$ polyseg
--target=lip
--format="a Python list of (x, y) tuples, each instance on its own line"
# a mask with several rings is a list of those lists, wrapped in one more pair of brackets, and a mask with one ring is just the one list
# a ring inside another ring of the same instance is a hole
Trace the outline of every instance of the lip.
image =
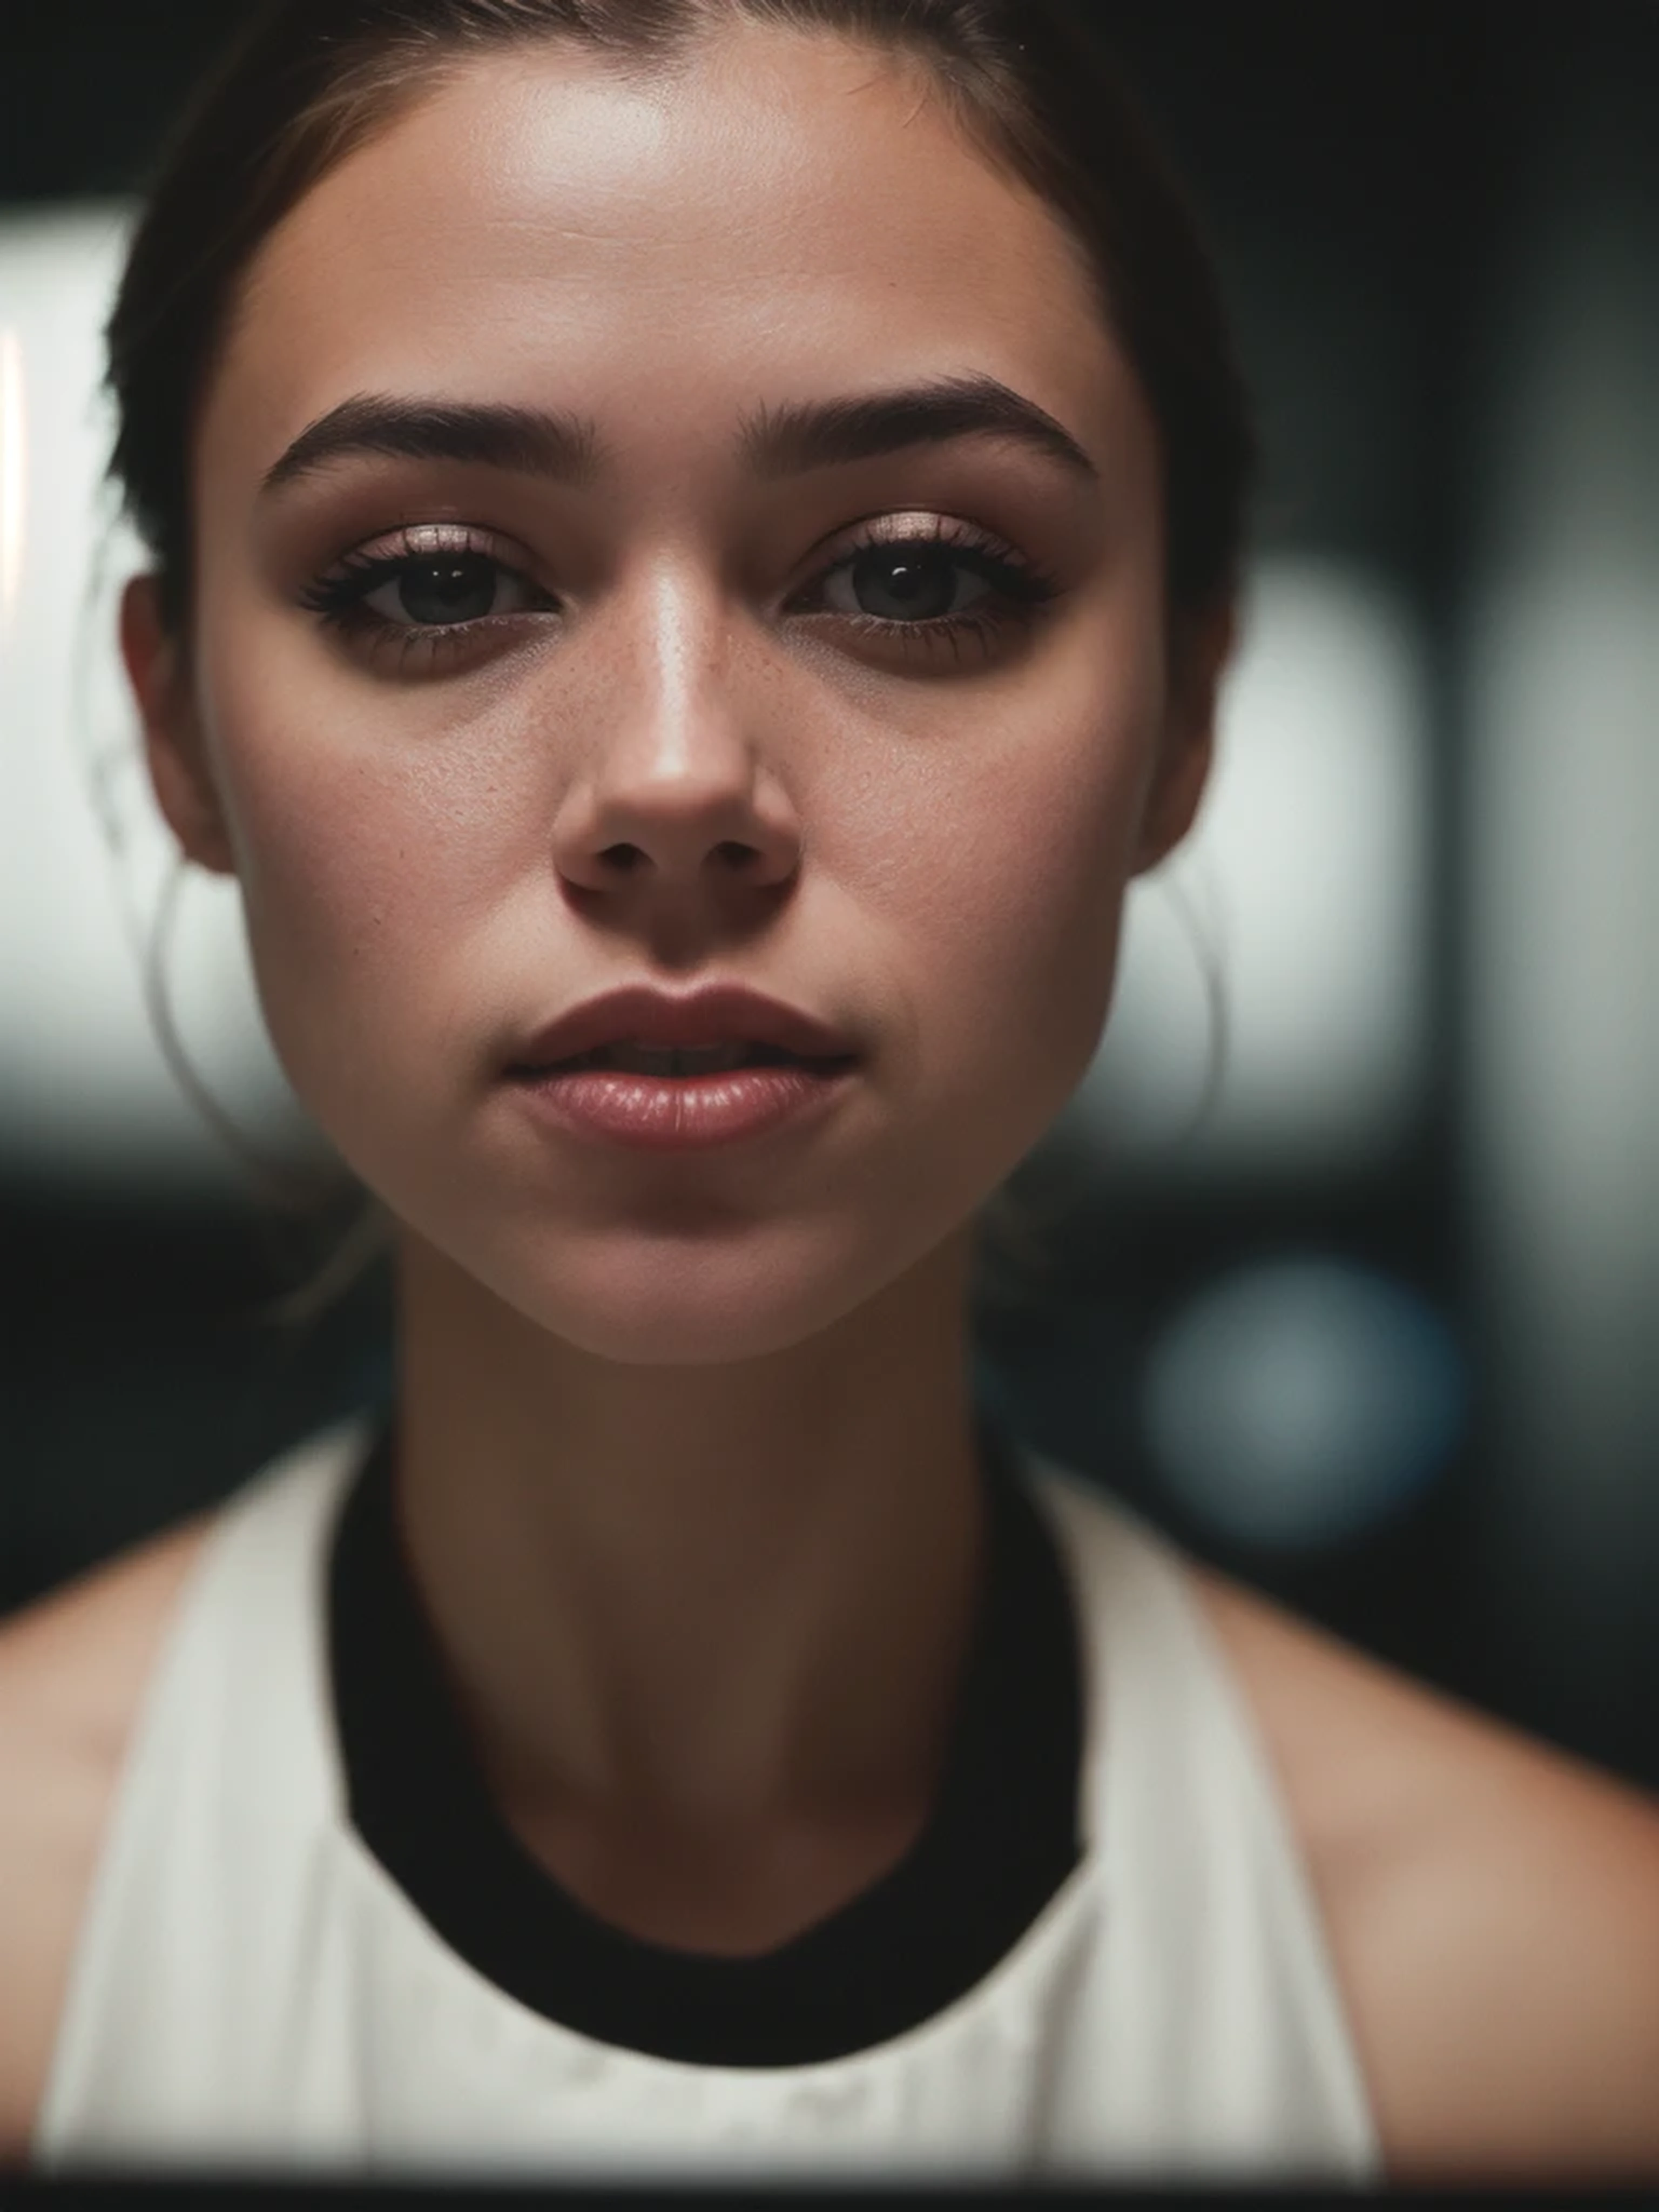
[(506, 1073), (514, 1077), (544, 1072), (556, 1064), (605, 1047), (635, 1041), (654, 1046), (687, 1048), (727, 1042), (768, 1045), (809, 1059), (856, 1060), (858, 1049), (846, 1036), (802, 1010), (735, 983), (713, 983), (685, 994), (670, 994), (650, 986), (624, 986), (584, 1002), (529, 1036), (514, 1050)]
[(613, 1070), (549, 1073), (520, 1079), (515, 1087), (526, 1109), (538, 1120), (565, 1136), (653, 1153), (706, 1152), (764, 1137), (786, 1127), (813, 1126), (846, 1094), (854, 1078), (844, 1059), (813, 1068), (796, 1064), (752, 1066), (697, 1078), (655, 1078)]

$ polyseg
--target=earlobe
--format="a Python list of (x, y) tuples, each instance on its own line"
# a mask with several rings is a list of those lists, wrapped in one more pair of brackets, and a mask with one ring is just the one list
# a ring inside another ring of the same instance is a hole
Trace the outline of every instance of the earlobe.
[(155, 576), (143, 574), (131, 579), (124, 588), (120, 606), (119, 638), (121, 654), (140, 717), (149, 772), (160, 809), (187, 859), (213, 873), (234, 874), (234, 860), (205, 758), (200, 729), (177, 642), (161, 623)]
[(1155, 868), (1182, 842), (1193, 826), (1208, 779), (1214, 753), (1211, 728), (1171, 730), (1144, 817), (1133, 873), (1138, 876)]
[(1230, 602), (1208, 612), (1187, 635), (1164, 732), (1159, 759), (1148, 794), (1133, 873), (1138, 876), (1159, 865), (1188, 835), (1196, 817), (1212, 769), (1221, 680), (1237, 640), (1237, 608)]

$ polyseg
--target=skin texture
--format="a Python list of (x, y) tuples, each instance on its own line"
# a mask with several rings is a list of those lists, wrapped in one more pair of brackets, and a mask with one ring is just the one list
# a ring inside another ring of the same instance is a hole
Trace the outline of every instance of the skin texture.
[[(731, 1855), (850, 1813), (902, 1828), (926, 1802), (969, 1614), (980, 1544), (967, 1373), (970, 1214), (1047, 1128), (1090, 1064), (1109, 1007), (1124, 888), (1185, 833), (1202, 792), (1228, 623), (1217, 620), (1177, 696), (1164, 659), (1158, 451), (1145, 396), (1095, 309), (1087, 268), (1051, 213), (965, 147), (913, 76), (835, 41), (749, 31), (724, 38), (672, 88), (648, 91), (556, 49), (472, 63), (313, 189), (259, 253), (199, 424), (194, 480), (200, 580), (190, 660), (158, 633), (147, 585), (129, 592), (123, 635), (159, 799), (187, 854), (240, 879), (264, 1016), (297, 1095), (398, 1219), (405, 1540), (488, 1762), (520, 1820), (598, 1827), (614, 1857), (635, 1833)], [(866, 1056), (849, 1095), (815, 1127), (710, 1153), (647, 1158), (548, 1137), (497, 1079), (516, 1042), (581, 1000), (621, 981), (719, 977), (747, 981), (842, 1026)], [(738, 421), (757, 409), (970, 371), (991, 374), (1060, 421), (1096, 465), (1091, 483), (1003, 440), (974, 439), (763, 482), (734, 458)], [(569, 408), (592, 419), (614, 471), (585, 489), (477, 464), (357, 459), (261, 496), (261, 477), (308, 423), (363, 392)], [(982, 648), (856, 633), (849, 574), (819, 582), (873, 517), (987, 532), (1062, 586), (1042, 621)], [(344, 641), (296, 602), (319, 574), (413, 523), (450, 523), (531, 580), (447, 661)]]
[[(147, 580), (128, 590), (122, 632), (157, 797), (188, 855), (240, 879), (264, 1013), (299, 1097), (398, 1220), (404, 1542), (505, 1816), (579, 1897), (635, 1933), (714, 1951), (769, 1948), (878, 1876), (926, 1813), (981, 1558), (966, 1373), (970, 1214), (1046, 1129), (1091, 1060), (1110, 1000), (1123, 890), (1185, 835), (1203, 792), (1230, 621), (1218, 615), (1177, 687), (1164, 660), (1157, 450), (1144, 396), (1094, 311), (1089, 276), (1048, 211), (963, 147), (913, 76), (836, 43), (743, 30), (656, 95), (552, 51), (472, 64), (311, 193), (261, 253), (200, 423), (194, 481), (201, 579), (193, 657), (160, 633)], [(1194, 1572), (1192, 1589), (1253, 1713), (1318, 1899), (1392, 2179), (1552, 2179), (1659, 2172), (1659, 1815), (1650, 1802), (1344, 1650), (1222, 1577)], [(97, 1834), (137, 1692), (200, 1531), (151, 1546), (0, 1632), (0, 2155), (28, 2141)], [(867, 1057), (858, 1083), (810, 1133), (655, 1162), (538, 1135), (495, 1079), (515, 1042), (613, 982), (748, 981), (846, 1027)], [(1059, 420), (1095, 463), (1092, 485), (984, 440), (760, 483), (732, 455), (750, 410), (969, 370), (990, 373)], [(808, 592), (872, 517), (973, 524), (1055, 575), (1062, 594), (1030, 632), (927, 653), (854, 630), (847, 580)], [(259, 480), (307, 424), (361, 392), (560, 406), (592, 416), (617, 466), (585, 491), (483, 467), (359, 460), (262, 499)], [(454, 524), (529, 580), (501, 601), (521, 611), (427, 667), (325, 633), (298, 596), (343, 556), (415, 523)]]

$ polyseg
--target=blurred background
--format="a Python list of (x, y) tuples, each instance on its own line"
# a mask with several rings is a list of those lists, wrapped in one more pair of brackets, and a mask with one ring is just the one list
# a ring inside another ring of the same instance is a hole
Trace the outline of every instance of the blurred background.
[[(1099, 1058), (1070, 1110), (1018, 1180), (1050, 1255), (1042, 1295), (983, 1304), (984, 1399), (1033, 1445), (1115, 1489), (1188, 1546), (1366, 1648), (1570, 1748), (1659, 1789), (1659, 9), (1647, 0), (1145, 1), (1091, 7), (1190, 179), (1218, 252), (1261, 410), (1267, 457), (1247, 643), (1227, 700), (1218, 779), (1190, 847), (1132, 893), (1119, 996)], [(131, 211), (167, 118), (242, 10), (228, 0), (5, 0), (0, 17), (0, 1247), (8, 1279), (0, 1611), (225, 1492), (279, 1449), (389, 1388), (387, 1283), (374, 1271), (307, 1329), (261, 1314), (299, 1275), (237, 1159), (169, 1067), (146, 1006), (145, 956), (156, 928), (181, 1042), (218, 1107), (264, 1155), (304, 1163), (318, 1148), (263, 1039), (233, 889), (191, 870), (162, 913), (173, 854), (146, 783), (113, 649), (113, 592), (138, 559), (98, 490), (106, 441), (98, 340)]]

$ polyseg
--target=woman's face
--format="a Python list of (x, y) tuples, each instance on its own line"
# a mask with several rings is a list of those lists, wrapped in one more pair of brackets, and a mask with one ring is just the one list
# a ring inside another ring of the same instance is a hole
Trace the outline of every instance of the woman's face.
[[(734, 28), (670, 89), (632, 88), (557, 46), (474, 61), (313, 190), (259, 252), (203, 414), (194, 456), (198, 621), (188, 705), (149, 732), (156, 788), (181, 835), (196, 746), (224, 842), (191, 831), (198, 857), (239, 875), (258, 992), (279, 1060), (313, 1118), (416, 1239), (544, 1328), (620, 1361), (714, 1362), (775, 1351), (830, 1324), (952, 1237), (1043, 1133), (1086, 1070), (1107, 1012), (1124, 886), (1187, 827), (1204, 775), (1208, 714), (1171, 715), (1163, 651), (1158, 467), (1149, 409), (1094, 307), (1087, 270), (1047, 209), (969, 152), (914, 77), (836, 40)], [(501, 1074), (514, 1044), (596, 992), (640, 980), (682, 991), (709, 978), (746, 981), (848, 1032), (864, 1060), (830, 1111), (754, 1141), (661, 1154), (552, 1135)], [(741, 434), (793, 411), (950, 379), (994, 379), (1062, 425), (1087, 467), (1011, 434), (927, 438), (848, 459), (755, 465)], [(363, 395), (416, 408), (507, 407), (580, 419), (591, 441), (586, 471), (559, 469), (550, 451), (441, 455), (351, 449), (264, 481), (307, 428)], [(441, 638), (418, 565), (378, 579), (361, 563), (434, 549), (481, 556)], [(853, 555), (877, 539), (944, 538), (964, 555), (915, 576)], [(356, 628), (326, 620), (314, 603), (339, 578), (371, 585)]]

